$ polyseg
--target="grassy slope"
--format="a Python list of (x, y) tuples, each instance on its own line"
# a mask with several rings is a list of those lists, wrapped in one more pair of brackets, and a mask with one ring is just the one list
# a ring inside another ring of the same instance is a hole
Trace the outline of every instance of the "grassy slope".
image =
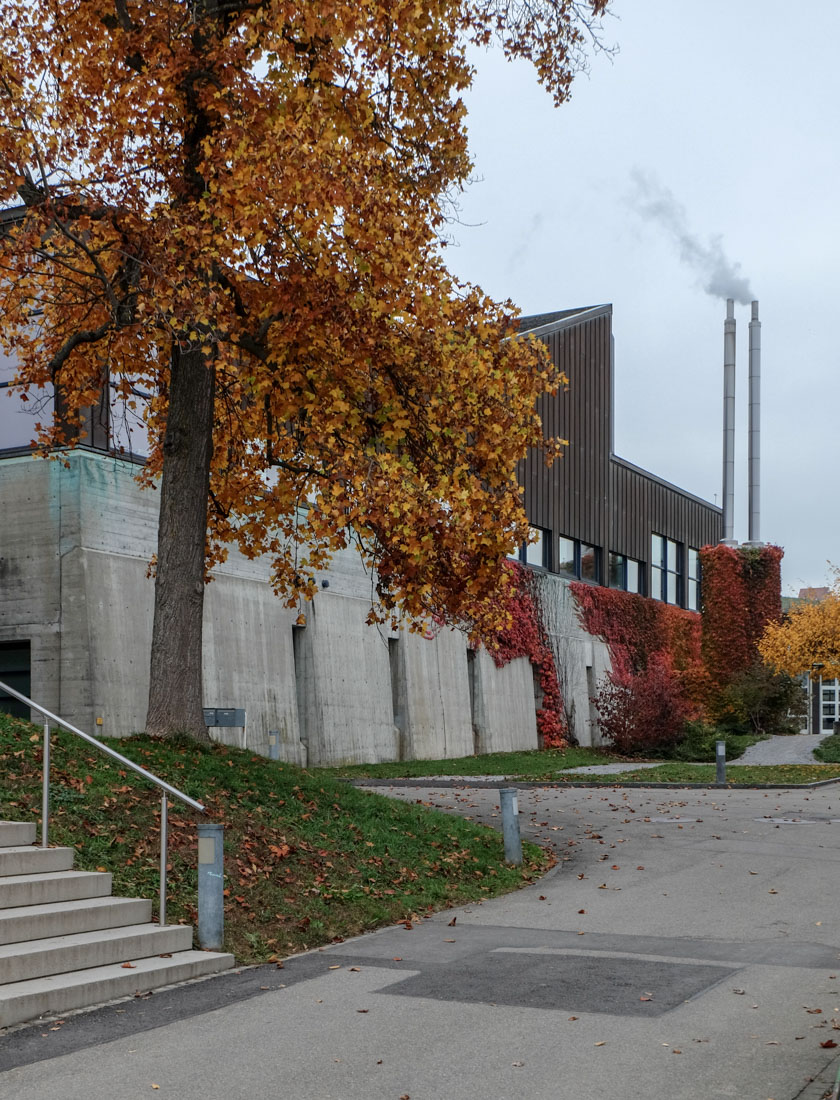
[[(195, 921), (197, 821), (219, 821), (225, 824), (226, 878), (226, 946), (242, 962), (258, 962), (433, 910), (506, 892), (537, 876), (551, 864), (551, 856), (529, 844), (520, 870), (504, 865), (501, 836), (492, 831), (449, 815), (363, 792), (327, 776), (317, 776), (230, 747), (166, 743), (143, 737), (108, 744), (209, 807), (206, 817), (170, 802), (170, 881), (168, 919)], [(50, 842), (77, 846), (77, 867), (113, 871), (115, 895), (156, 897), (158, 885), (160, 799), (156, 788), (61, 730), (53, 736)], [(40, 812), (41, 732), (29, 724), (0, 714), (0, 818), (37, 821)]]

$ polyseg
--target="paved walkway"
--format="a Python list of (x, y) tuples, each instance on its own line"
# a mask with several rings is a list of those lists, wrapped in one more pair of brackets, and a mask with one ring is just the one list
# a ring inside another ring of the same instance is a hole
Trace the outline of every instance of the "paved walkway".
[[(815, 1100), (831, 1093), (840, 1020), (840, 961), (835, 883), (840, 869), (840, 790), (759, 790), (541, 789), (519, 792), (522, 834), (555, 847), (559, 867), (534, 886), (495, 900), (444, 912), (285, 961), (285, 968), (262, 967), (9, 1034), (0, 1041), (1, 1100), (250, 1100), (257, 1097), (318, 1100), (594, 1100), (623, 1097), (668, 1100)], [(394, 788), (390, 795), (499, 825), (497, 790)]]
[(750, 746), (735, 763), (749, 765), (811, 764), (822, 763), (814, 758), (813, 751), (831, 732), (813, 735), (803, 734), (784, 736), (774, 736)]

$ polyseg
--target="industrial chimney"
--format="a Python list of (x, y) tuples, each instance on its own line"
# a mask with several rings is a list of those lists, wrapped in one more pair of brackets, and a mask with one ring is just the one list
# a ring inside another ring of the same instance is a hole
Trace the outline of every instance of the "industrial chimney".
[(749, 326), (749, 409), (748, 432), (748, 466), (749, 474), (748, 497), (749, 505), (748, 536), (750, 545), (761, 545), (760, 538), (760, 392), (761, 326), (759, 319), (758, 301), (752, 301), (751, 306), (751, 320)]
[(734, 479), (735, 457), (735, 373), (736, 351), (736, 324), (734, 316), (734, 299), (726, 299), (726, 317), (724, 325), (724, 378), (722, 511), (723, 543), (729, 545), (737, 545), (734, 540)]

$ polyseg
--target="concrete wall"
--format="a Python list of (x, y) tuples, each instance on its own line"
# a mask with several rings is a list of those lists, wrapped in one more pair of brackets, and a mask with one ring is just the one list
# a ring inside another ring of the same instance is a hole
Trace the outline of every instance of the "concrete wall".
[[(353, 550), (337, 554), (313, 602), (305, 606), (306, 626), (294, 626), (297, 612), (286, 609), (271, 591), (267, 563), (247, 560), (233, 550), (206, 592), (204, 632), (204, 697), (206, 706), (246, 708), (246, 728), (213, 730), (214, 736), (268, 754), (268, 730), (279, 730), (281, 758), (305, 765), (461, 756), (537, 746), (534, 680), (530, 663), (522, 658), (499, 670), (485, 651), (470, 652), (465, 635), (446, 628), (431, 640), (417, 634), (366, 626), (372, 582)], [(156, 546), (157, 493), (138, 489), (135, 465), (97, 453), (76, 450), (60, 462), (24, 457), (0, 462), (0, 640), (31, 640), (33, 698), (83, 729), (122, 737), (143, 728), (146, 710), (154, 583), (145, 575)], [(543, 598), (552, 601), (551, 622), (565, 659), (564, 691), (574, 703), (576, 739), (583, 745), (596, 740), (587, 701), (607, 663), (605, 646), (580, 630), (566, 583), (550, 576)]]

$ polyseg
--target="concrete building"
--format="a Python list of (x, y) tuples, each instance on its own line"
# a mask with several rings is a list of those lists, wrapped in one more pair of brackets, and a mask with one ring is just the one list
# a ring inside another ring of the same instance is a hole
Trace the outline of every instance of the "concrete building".
[[(366, 626), (371, 581), (349, 550), (335, 557), (301, 627), (271, 592), (267, 565), (232, 552), (207, 590), (204, 637), (204, 696), (206, 707), (245, 710), (244, 725), (217, 727), (213, 735), (268, 754), (270, 735), (279, 741), (281, 758), (307, 765), (459, 756), (537, 746), (535, 674), (525, 657), (498, 669), (485, 650), (471, 650), (464, 635), (445, 628), (433, 638)], [(31, 455), (32, 415), (15, 398), (9, 363), (0, 365), (0, 378), (13, 397), (0, 400), (0, 677), (84, 730), (122, 736), (143, 728), (147, 698), (153, 583), (146, 574), (156, 547), (157, 494), (137, 488), (137, 459), (116, 452), (143, 449), (140, 430), (127, 447), (109, 400), (102, 399), (79, 446), (53, 461)], [(599, 743), (589, 699), (610, 663), (605, 644), (581, 630), (568, 582), (572, 577), (634, 590), (689, 607), (697, 605), (696, 547), (719, 540), (720, 510), (612, 455), (612, 368), (611, 306), (524, 319), (523, 329), (544, 340), (571, 383), (568, 392), (543, 401), (546, 431), (570, 439), (568, 454), (552, 471), (526, 461), (522, 474), (526, 508), (540, 540), (522, 550), (522, 556), (539, 574), (540, 595), (574, 735), (581, 744)]]

